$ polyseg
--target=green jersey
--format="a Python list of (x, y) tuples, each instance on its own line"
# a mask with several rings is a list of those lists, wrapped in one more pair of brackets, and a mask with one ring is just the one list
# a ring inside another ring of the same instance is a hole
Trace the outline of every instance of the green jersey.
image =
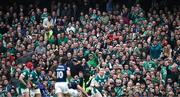
[(62, 38), (57, 39), (58, 43), (59, 46), (60, 44), (61, 46), (62, 42), (67, 43), (68, 42), (68, 38), (66, 37)]
[(165, 66), (162, 66), (161, 71), (160, 72), (162, 76), (161, 77), (162, 81), (165, 83), (167, 75), (167, 71)]
[(100, 93), (104, 92), (102, 91), (105, 84), (108, 80), (108, 78), (105, 74), (103, 77), (101, 77), (98, 75), (93, 79), (101, 86), (97, 88), (96, 88)]
[[(30, 71), (28, 70), (23, 70), (21, 73), (22, 76), (23, 74), (24, 78), (23, 80), (26, 82), (24, 83), (27, 83), (29, 79)], [(20, 88), (24, 88), (25, 90), (26, 86), (21, 82), (20, 83)]]
[(3, 36), (0, 32), (0, 40), (4, 39), (3, 38)]
[(87, 63), (89, 67), (96, 67), (97, 66), (97, 62), (96, 64), (95, 60), (92, 59), (87, 62)]
[(151, 71), (152, 68), (156, 68), (157, 66), (157, 64), (153, 61), (145, 61), (143, 65), (144, 69), (147, 71)]
[(35, 16), (31, 16), (30, 18), (30, 22), (33, 23), (36, 21), (36, 17)]
[(16, 70), (16, 68), (11, 66), (10, 70), (10, 74), (15, 74)]
[(49, 44), (55, 44), (56, 40), (52, 38), (49, 38), (48, 41)]
[(48, 17), (48, 13), (42, 13), (41, 16), (41, 21), (42, 21), (46, 18)]
[(38, 75), (36, 71), (32, 71), (30, 75), (31, 82), (36, 85), (39, 83), (39, 79)]
[(114, 88), (116, 97), (120, 97), (123, 93), (123, 91), (121, 87), (119, 86)]

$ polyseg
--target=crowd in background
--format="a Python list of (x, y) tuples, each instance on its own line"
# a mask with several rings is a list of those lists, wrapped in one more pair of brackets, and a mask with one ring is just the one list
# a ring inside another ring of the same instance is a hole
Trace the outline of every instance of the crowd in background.
[[(169, 97), (180, 96), (180, 53), (180, 11), (179, 13), (180, 8), (177, 6), (171, 8), (165, 7), (159, 7), (159, 3), (154, 3), (152, 7), (147, 11), (142, 8), (138, 1), (128, 8), (125, 4), (121, 6), (112, 3), (112, 0), (108, 0), (106, 3), (106, 11), (101, 11), (97, 4), (94, 8), (88, 7), (83, 9), (89, 10), (80, 12), (76, 3), (68, 4), (63, 4), (59, 2), (52, 2), (52, 6), (51, 9), (43, 8), (42, 9), (32, 4), (25, 6), (21, 5), (17, 6), (13, 5), (0, 10), (0, 91), (6, 91), (7, 94), (16, 97), (18, 95), (17, 90), (19, 86), (19, 81), (18, 79), (21, 72), (24, 68), (24, 63), (31, 61), (35, 67), (40, 67), (42, 72), (39, 72), (41, 83), (43, 83), (48, 95), (54, 96), (54, 85), (55, 81), (52, 76), (55, 68), (54, 67), (58, 65), (59, 61), (58, 60), (64, 55), (68, 57), (68, 63), (66, 64), (71, 70), (72, 78), (77, 79), (79, 83), (88, 93), (92, 92), (91, 81), (98, 73), (101, 73), (100, 70), (104, 70), (104, 76), (107, 76), (107, 80), (102, 83), (102, 94), (111, 97), (119, 97), (123, 96), (134, 97)], [(84, 2), (84, 4), (88, 4), (88, 2)]]

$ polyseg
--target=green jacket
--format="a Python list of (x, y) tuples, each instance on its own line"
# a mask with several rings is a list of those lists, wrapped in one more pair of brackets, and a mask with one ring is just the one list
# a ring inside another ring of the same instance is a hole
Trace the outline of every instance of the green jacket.
[(93, 58), (89, 60), (88, 59), (87, 65), (88, 63), (89, 67), (96, 67), (98, 64), (98, 58), (96, 54), (94, 52), (93, 54), (89, 54), (89, 56), (93, 56)]

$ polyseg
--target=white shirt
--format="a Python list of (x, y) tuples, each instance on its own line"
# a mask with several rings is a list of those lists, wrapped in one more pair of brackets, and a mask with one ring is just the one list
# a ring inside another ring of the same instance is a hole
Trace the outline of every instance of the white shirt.
[(70, 30), (71, 31), (75, 32), (75, 29), (72, 25), (71, 27), (67, 27), (66, 31), (68, 34)]
[(49, 22), (48, 18), (45, 18), (43, 21), (43, 26), (44, 28), (48, 28), (52, 26), (53, 26), (53, 22), (52, 18)]

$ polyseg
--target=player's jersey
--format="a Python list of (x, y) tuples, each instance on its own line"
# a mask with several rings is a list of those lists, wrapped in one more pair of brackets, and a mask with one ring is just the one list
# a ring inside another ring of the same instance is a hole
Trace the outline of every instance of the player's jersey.
[(77, 89), (77, 85), (79, 85), (75, 82), (69, 82), (68, 85), (69, 89)]
[(69, 82), (68, 85), (69, 89), (77, 89), (78, 82), (75, 80), (73, 80)]
[(65, 65), (58, 65), (56, 69), (56, 82), (66, 82), (67, 74), (66, 75), (67, 70), (67, 66)]
[(39, 78), (37, 73), (35, 72), (37, 71), (32, 71), (30, 75), (31, 82), (36, 85), (39, 84)]
[[(30, 71), (26, 70), (23, 70), (21, 73), (22, 76), (23, 74), (24, 78), (23, 80), (27, 83), (29, 79)], [(25, 90), (26, 86), (24, 84), (20, 82), (20, 88), (24, 88)]]

